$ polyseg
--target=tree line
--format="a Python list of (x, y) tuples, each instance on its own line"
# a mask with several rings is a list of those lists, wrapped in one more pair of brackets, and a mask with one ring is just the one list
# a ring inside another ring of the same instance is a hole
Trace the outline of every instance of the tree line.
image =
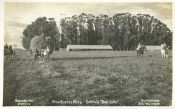
[[(60, 23), (61, 29), (59, 32), (54, 19), (49, 19), (48, 21), (46, 17), (40, 18), (39, 18), (34, 22), (28, 26), (27, 27), (23, 32), (24, 37), (23, 38), (23, 42), (24, 48), (28, 48), (24, 46), (28, 46), (26, 42), (28, 42), (36, 35), (40, 34), (41, 32), (45, 33), (46, 36), (50, 36), (52, 40), (53, 47), (55, 47), (55, 49), (59, 48), (60, 46), (64, 48), (69, 44), (82, 45), (111, 45), (114, 50), (135, 50), (139, 42), (140, 43), (147, 45), (159, 45), (164, 42), (171, 47), (172, 47), (172, 33), (170, 29), (166, 25), (156, 18), (153, 17), (148, 14), (142, 14), (132, 15), (129, 13), (118, 13), (110, 17), (106, 15), (102, 15), (96, 16), (89, 14), (81, 13), (83, 14), (78, 15), (74, 15), (71, 17), (66, 17), (62, 19)], [(61, 43), (60, 40), (60, 36), (61, 38)]]

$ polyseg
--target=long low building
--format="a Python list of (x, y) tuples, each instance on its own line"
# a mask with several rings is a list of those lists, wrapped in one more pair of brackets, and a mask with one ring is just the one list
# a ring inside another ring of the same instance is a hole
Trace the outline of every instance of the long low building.
[(161, 47), (162, 46), (152, 45), (147, 45), (146, 48), (146, 50), (151, 51), (160, 51)]
[(66, 51), (77, 50), (113, 50), (111, 46), (109, 45), (67, 45)]

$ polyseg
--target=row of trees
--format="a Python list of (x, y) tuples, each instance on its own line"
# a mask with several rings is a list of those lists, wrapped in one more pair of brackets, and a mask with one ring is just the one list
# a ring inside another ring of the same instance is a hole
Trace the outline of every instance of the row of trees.
[[(147, 45), (158, 45), (165, 42), (165, 43), (171, 47), (172, 45), (172, 33), (167, 26), (157, 19), (147, 14), (138, 14), (134, 16), (129, 13), (118, 13), (111, 17), (104, 15), (95, 16), (91, 14), (87, 14), (83, 13), (82, 14), (64, 18), (61, 21), (61, 32), (59, 32), (54, 19), (51, 19), (47, 20), (47, 18), (43, 17), (44, 18), (39, 18), (34, 22), (28, 26), (27, 27), (23, 32), (24, 36), (23, 38), (23, 42), (24, 48), (28, 48), (27, 42), (29, 42), (34, 36), (39, 34), (43, 32), (46, 36), (50, 36), (53, 42), (53, 47), (57, 48), (61, 45), (62, 47), (66, 47), (68, 44), (89, 45), (110, 45), (112, 46), (114, 50), (134, 50), (138, 44), (140, 42)], [(59, 36), (62, 40), (59, 44)]]
[(116, 14), (112, 17), (108, 17), (107, 15), (103, 15), (95, 16), (91, 14), (87, 14), (83, 13), (78, 16), (76, 15), (62, 19), (61, 25), (63, 34), (63, 41), (65, 45), (70, 44), (85, 44), (90, 45), (94, 44), (101, 45), (110, 45), (116, 50), (131, 50), (135, 49), (139, 42), (143, 43), (147, 45), (156, 45), (160, 44), (164, 42), (171, 46), (172, 40), (172, 33), (167, 26), (154, 17), (147, 14), (138, 14), (135, 16), (133, 16), (129, 13), (124, 13)]

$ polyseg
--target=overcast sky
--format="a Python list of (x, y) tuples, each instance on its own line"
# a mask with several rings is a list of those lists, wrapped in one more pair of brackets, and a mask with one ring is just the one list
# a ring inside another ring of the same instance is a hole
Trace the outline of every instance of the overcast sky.
[(136, 14), (140, 13), (145, 14), (149, 14), (157, 18), (162, 22), (166, 24), (172, 31), (172, 4), (170, 3), (35, 3), (23, 3), (17, 2), (15, 3), (9, 2), (5, 3), (4, 20), (5, 29), (4, 34), (5, 32), (5, 38), (4, 36), (5, 43), (12, 44), (17, 44), (19, 48), (21, 46), (21, 42), (22, 32), (25, 28), (27, 25), (36, 20), (36, 18), (40, 17), (44, 17), (44, 16), (48, 18), (53, 17), (58, 22), (60, 18), (60, 13), (63, 13), (67, 15), (65, 16), (72, 16), (72, 15), (84, 13), (96, 15), (105, 14), (111, 16), (112, 16), (117, 13), (124, 12), (129, 12), (132, 14)]

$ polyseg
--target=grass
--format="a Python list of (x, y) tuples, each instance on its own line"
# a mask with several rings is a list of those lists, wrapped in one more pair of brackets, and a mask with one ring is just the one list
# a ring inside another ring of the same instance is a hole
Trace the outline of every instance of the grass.
[[(83, 105), (119, 105), (123, 106), (125, 105), (129, 106), (138, 105), (141, 99), (151, 99), (160, 100), (160, 105), (171, 105), (172, 91), (172, 68), (171, 55), (168, 60), (160, 58), (160, 52), (151, 52), (147, 51), (143, 57), (137, 57), (135, 52), (129, 51), (88, 51), (54, 52), (51, 56), (50, 62), (37, 63), (33, 62), (32, 58), (29, 52), (23, 51), (17, 51), (17, 56), (13, 62), (9, 63), (5, 62), (4, 71), (4, 105), (18, 105), (13, 101), (16, 99), (32, 99), (34, 102), (30, 105), (62, 105), (60, 104), (53, 104), (51, 100), (77, 100), (82, 101)], [(118, 104), (86, 104), (84, 100), (119, 100)]]

